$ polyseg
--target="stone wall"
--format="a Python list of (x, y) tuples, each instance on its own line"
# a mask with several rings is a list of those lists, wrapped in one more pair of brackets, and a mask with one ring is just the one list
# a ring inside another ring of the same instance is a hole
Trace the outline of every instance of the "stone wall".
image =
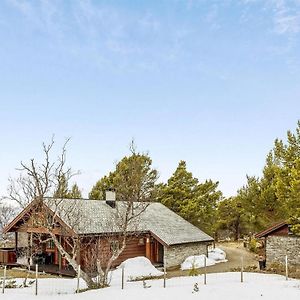
[(164, 257), (166, 264), (167, 268), (179, 266), (188, 256), (204, 254), (207, 255), (207, 243), (192, 243), (176, 245), (171, 246), (167, 247), (164, 247)]
[(273, 263), (285, 264), (285, 256), (288, 255), (288, 261), (290, 265), (300, 265), (300, 237), (290, 236), (268, 236), (266, 242), (266, 261), (268, 268)]

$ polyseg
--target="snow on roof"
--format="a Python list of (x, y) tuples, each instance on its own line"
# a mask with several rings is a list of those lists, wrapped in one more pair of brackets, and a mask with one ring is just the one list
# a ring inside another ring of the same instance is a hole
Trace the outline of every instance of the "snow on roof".
[[(75, 216), (80, 216), (78, 223), (74, 226), (70, 226), (79, 234), (100, 234), (110, 232), (119, 232), (117, 224), (113, 221), (115, 217), (115, 209), (110, 206), (103, 200), (69, 199), (56, 200), (58, 199), (47, 198), (45, 202), (49, 208), (53, 210), (58, 200), (59, 202), (58, 216), (68, 225), (74, 224), (74, 220), (71, 219)], [(167, 245), (171, 245), (187, 243), (213, 241), (213, 238), (208, 235), (160, 203), (154, 202), (148, 205), (146, 209), (141, 215), (139, 222), (138, 231), (145, 231), (150, 232)], [(120, 201), (116, 201), (117, 207), (121, 207), (124, 202)], [(60, 213), (61, 209), (66, 212), (73, 211), (69, 213)], [(136, 227), (134, 231), (138, 229)]]

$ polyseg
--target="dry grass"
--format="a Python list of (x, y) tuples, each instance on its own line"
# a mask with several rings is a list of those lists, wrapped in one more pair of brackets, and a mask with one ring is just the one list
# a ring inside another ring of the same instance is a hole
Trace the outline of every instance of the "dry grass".
[[(6, 273), (8, 278), (24, 278), (29, 277), (27, 278), (34, 279), (35, 277), (35, 272), (33, 271), (28, 272), (27, 270), (18, 268), (13, 268), (11, 269), (7, 269), (7, 273)], [(39, 278), (54, 278), (58, 276), (56, 276), (44, 273), (39, 273)], [(0, 268), (0, 277), (3, 277), (4, 269), (2, 268)]]

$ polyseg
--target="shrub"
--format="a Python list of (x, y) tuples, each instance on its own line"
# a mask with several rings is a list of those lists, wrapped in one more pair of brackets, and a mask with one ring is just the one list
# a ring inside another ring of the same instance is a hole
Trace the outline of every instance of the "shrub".
[(249, 249), (251, 252), (258, 253), (258, 245), (256, 240), (255, 239), (251, 239), (248, 245)]
[(189, 276), (198, 276), (200, 274), (199, 270), (195, 268), (195, 264), (193, 262), (192, 267), (189, 271)]

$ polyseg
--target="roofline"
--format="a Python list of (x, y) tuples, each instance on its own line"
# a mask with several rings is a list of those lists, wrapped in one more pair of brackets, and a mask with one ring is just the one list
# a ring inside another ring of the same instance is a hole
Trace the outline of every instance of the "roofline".
[(276, 223), (266, 229), (262, 230), (264, 231), (258, 232), (256, 235), (255, 233), (255, 238), (260, 238), (265, 237), (271, 233), (284, 226), (288, 225), (289, 224), (285, 221), (280, 221), (282, 222)]
[(28, 212), (31, 207), (32, 206), (33, 206), (36, 201), (37, 200), (33, 200), (24, 208), (23, 209), (15, 218), (4, 227), (2, 231), (4, 235), (5, 234), (8, 233), (13, 226), (24, 217), (25, 213)]
[[(78, 233), (72, 228), (62, 220), (59, 216), (60, 215), (56, 215), (55, 218), (57, 218), (60, 224), (64, 226), (71, 234), (73, 236), (78, 236)], [(49, 211), (49, 212), (54, 214), (55, 213), (43, 200), (43, 204)]]
[(168, 247), (169, 246), (171, 245), (169, 244), (168, 244), (164, 241), (151, 231), (150, 230), (150, 234), (163, 245)]
[[(18, 222), (24, 217), (26, 213), (28, 213), (30, 209), (37, 201), (38, 200), (34, 199), (7, 225), (4, 228), (2, 232), (5, 234), (9, 232), (12, 228)], [(78, 234), (69, 226), (57, 215), (56, 216), (56, 217), (61, 225), (63, 225), (73, 236), (77, 236)], [(42, 203), (48, 210), (49, 211), (54, 214), (54, 211), (43, 201)], [(47, 197), (43, 198), (46, 199)]]
[[(170, 243), (170, 244), (166, 242), (157, 235), (149, 230), (144, 231), (132, 231), (127, 233), (139, 233), (137, 234), (149, 233), (163, 245), (168, 247), (169, 246), (185, 244), (194, 243), (204, 243), (213, 242), (214, 240), (213, 238), (206, 234), (209, 237), (206, 239), (194, 241), (186, 241), (182, 242)], [(9, 232), (14, 225), (24, 217), (24, 216), (37, 201), (34, 199), (3, 229), (3, 233)], [(111, 233), (107, 232), (101, 233), (83, 233), (77, 232), (69, 226), (57, 215), (56, 217), (63, 226), (68, 229), (71, 234), (75, 236), (87, 236), (91, 235), (93, 236), (97, 236), (108, 234), (119, 234), (122, 232), (115, 232)], [(162, 205), (175, 215), (183, 220), (191, 226), (204, 233), (201, 229), (186, 220), (163, 204), (162, 203), (153, 201), (148, 204), (157, 203)], [(87, 200), (96, 201), (104, 201), (106, 200), (94, 199), (89, 199), (79, 198), (77, 199), (67, 199), (70, 200), (78, 200), (89, 201)], [(47, 205), (47, 203), (43, 201), (43, 205), (52, 213), (56, 213)], [(54, 197), (45, 197), (42, 199), (59, 199)]]
[(194, 241), (186, 242), (178, 243), (178, 242), (170, 244), (169, 246), (173, 246), (185, 244), (201, 243), (209, 243), (214, 242), (214, 239), (209, 239), (211, 240), (202, 240)]

